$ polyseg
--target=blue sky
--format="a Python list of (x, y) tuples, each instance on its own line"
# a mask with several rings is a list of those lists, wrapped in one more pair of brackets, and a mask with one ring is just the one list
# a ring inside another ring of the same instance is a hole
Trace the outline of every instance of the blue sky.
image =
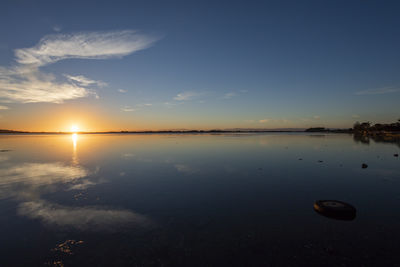
[(236, 128), (289, 128), (317, 126), (334, 127), (350, 127), (356, 121), (389, 122), (400, 118), (400, 52), (400, 21), (398, 17), (400, 6), (399, 1), (1, 1), (0, 7), (0, 128), (35, 130), (67, 130), (71, 123), (78, 124), (84, 130), (187, 129)]

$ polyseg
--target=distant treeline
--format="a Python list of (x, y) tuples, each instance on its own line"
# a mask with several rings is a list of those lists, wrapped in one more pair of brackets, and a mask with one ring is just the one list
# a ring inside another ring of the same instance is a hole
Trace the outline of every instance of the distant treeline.
[(400, 132), (400, 118), (397, 122), (386, 124), (377, 123), (373, 125), (369, 122), (362, 122), (364, 123), (357, 122), (353, 125), (353, 129), (354, 133), (363, 133), (382, 132)]
[(305, 132), (322, 132), (343, 133), (366, 134), (392, 133), (399, 133), (400, 131), (400, 118), (397, 122), (386, 124), (379, 123), (373, 124), (369, 122), (361, 122), (363, 123), (358, 122), (354, 123), (353, 128), (345, 129), (330, 129), (322, 127), (315, 127), (306, 129)]
[(4, 129), (0, 129), (0, 133), (25, 133), (27, 132), (20, 131), (8, 130)]
[(371, 139), (372, 140), (377, 143), (390, 143), (395, 144), (400, 147), (400, 118), (398, 122), (386, 124), (382, 124), (378, 123), (373, 125), (369, 122), (364, 122), (362, 123), (356, 122), (353, 127), (353, 137), (356, 142), (360, 142), (364, 144), (369, 144)]

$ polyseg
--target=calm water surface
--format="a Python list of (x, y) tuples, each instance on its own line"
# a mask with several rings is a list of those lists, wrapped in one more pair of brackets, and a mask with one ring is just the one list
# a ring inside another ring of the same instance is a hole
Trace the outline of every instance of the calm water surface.
[[(259, 134), (190, 135), (0, 135), (0, 266), (113, 266), (297, 266), (301, 265), (314, 266), (400, 266), (400, 159), (393, 156), (400, 151), (398, 144), (371, 142), (367, 144), (355, 141), (351, 135)], [(320, 199), (335, 199), (350, 203), (358, 210), (354, 221), (340, 221), (321, 216), (313, 210), (313, 203)], [(362, 170), (361, 163), (368, 163), (368, 168)]]

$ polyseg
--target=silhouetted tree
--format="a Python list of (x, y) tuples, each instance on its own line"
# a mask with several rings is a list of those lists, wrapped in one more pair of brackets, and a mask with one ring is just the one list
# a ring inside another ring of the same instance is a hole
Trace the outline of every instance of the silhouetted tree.
[(359, 131), (360, 129), (360, 124), (358, 121), (354, 123), (353, 127), (354, 131)]

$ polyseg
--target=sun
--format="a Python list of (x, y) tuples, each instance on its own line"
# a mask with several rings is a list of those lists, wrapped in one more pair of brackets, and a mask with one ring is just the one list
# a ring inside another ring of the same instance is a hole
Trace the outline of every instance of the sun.
[(72, 125), (71, 128), (71, 132), (74, 132), (75, 133), (79, 131), (79, 129), (78, 125)]

